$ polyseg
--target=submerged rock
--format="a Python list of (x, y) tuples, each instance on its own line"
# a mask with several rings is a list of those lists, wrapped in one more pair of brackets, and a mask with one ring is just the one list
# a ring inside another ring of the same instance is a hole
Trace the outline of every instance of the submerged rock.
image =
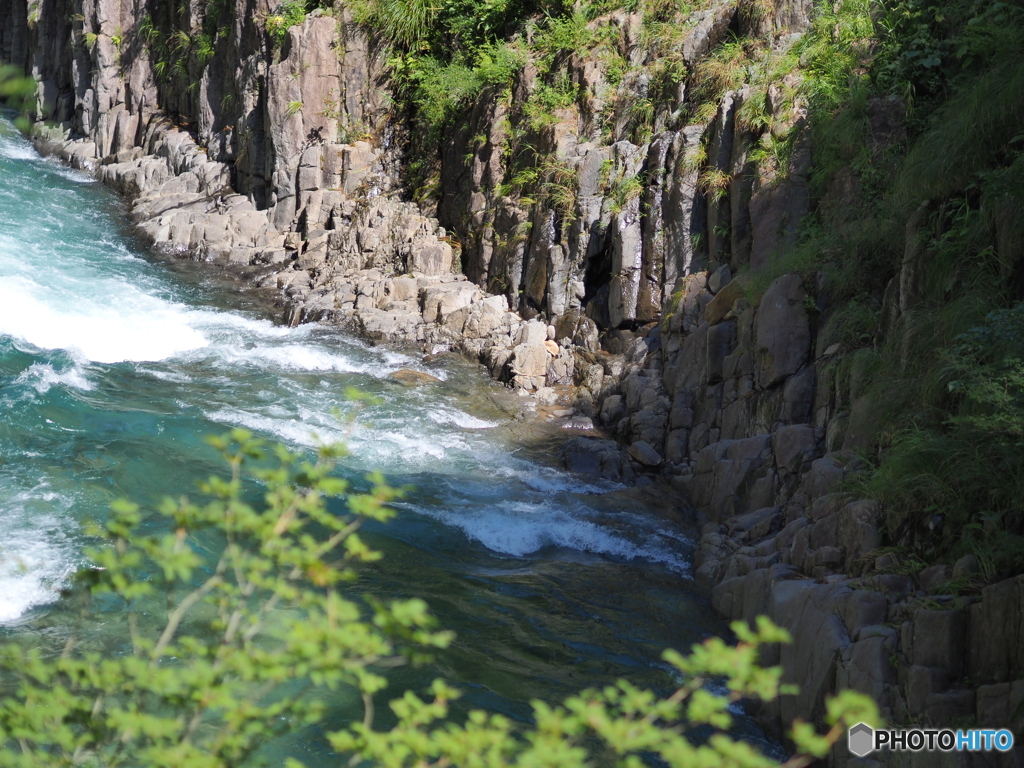
[(619, 481), (622, 476), (622, 460), (619, 446), (616, 441), (594, 437), (577, 437), (567, 442), (562, 448), (560, 452), (567, 469), (575, 473)]
[(424, 372), (417, 371), (410, 369), (402, 369), (389, 374), (388, 378), (393, 380), (407, 387), (411, 387), (437, 383), (441, 382), (441, 379)]

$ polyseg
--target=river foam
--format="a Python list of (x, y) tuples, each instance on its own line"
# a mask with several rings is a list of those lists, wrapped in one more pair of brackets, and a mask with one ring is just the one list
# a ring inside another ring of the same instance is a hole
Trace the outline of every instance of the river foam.
[(411, 509), (459, 529), (467, 536), (495, 552), (520, 557), (536, 554), (550, 548), (572, 550), (629, 561), (638, 560), (661, 564), (682, 575), (690, 575), (690, 565), (672, 544), (672, 538), (656, 530), (646, 530), (645, 521), (634, 519), (639, 536), (628, 538), (612, 531), (600, 523), (587, 519), (586, 510), (571, 511), (556, 503), (515, 500), (481, 508), (441, 509), (410, 505)]
[[(189, 321), (188, 313), (175, 305), (147, 296), (127, 285), (97, 285), (87, 293), (70, 289), (68, 285), (45, 286), (33, 279), (15, 275), (0, 281), (0, 333), (42, 350), (64, 350), (87, 361), (109, 364), (130, 361), (148, 361), (163, 360), (181, 353), (206, 346), (209, 342)], [(0, 252), (5, 250), (5, 243), (0, 243)]]
[(38, 394), (44, 394), (54, 386), (64, 386), (85, 391), (93, 389), (93, 385), (89, 380), (83, 367), (75, 364), (63, 370), (58, 370), (52, 365), (48, 363), (33, 363), (29, 368), (17, 377), (14, 384), (29, 384)]
[[(54, 492), (44, 484), (32, 489), (11, 493), (0, 489), (0, 519), (3, 525), (3, 535), (0, 547), (0, 624), (15, 621), (31, 608), (52, 602), (81, 563), (74, 544), (66, 533), (66, 515), (72, 505), (72, 499)], [(1, 484), (10, 478), (0, 478)]]

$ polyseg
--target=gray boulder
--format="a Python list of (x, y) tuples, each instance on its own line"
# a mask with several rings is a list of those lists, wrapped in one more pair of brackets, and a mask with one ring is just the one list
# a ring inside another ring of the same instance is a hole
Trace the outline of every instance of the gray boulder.
[(640, 440), (631, 444), (628, 450), (628, 455), (637, 462), (647, 467), (656, 467), (662, 463), (662, 457), (651, 445), (644, 441)]

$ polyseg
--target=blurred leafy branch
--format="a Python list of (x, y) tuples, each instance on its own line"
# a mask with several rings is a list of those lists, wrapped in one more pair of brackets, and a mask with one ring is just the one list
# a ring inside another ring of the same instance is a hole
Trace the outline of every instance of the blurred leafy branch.
[[(398, 723), (388, 730), (374, 730), (374, 698), (386, 685), (385, 671), (399, 665), (424, 663), (432, 650), (447, 647), (453, 634), (438, 630), (422, 599), (383, 601), (352, 596), (359, 565), (380, 558), (357, 533), (366, 520), (385, 522), (396, 514), (387, 504), (401, 495), (378, 475), (368, 476), (369, 491), (356, 492), (333, 472), (344, 450), (326, 446), (311, 460), (237, 430), (210, 441), (226, 457), (228, 477), (211, 477), (200, 489), (209, 500), (200, 506), (185, 498), (164, 500), (153, 517), (126, 500), (113, 505), (108, 521), (90, 531), (102, 543), (88, 553), (92, 566), (82, 571), (71, 600), (82, 600), (78, 623), (59, 647), (39, 648), (17, 639), (0, 646), (0, 766), (182, 766), (208, 768), (236, 766), (255, 758), (266, 741), (317, 722), (324, 715), (323, 693), (344, 688), (363, 698), (364, 719), (328, 736), (332, 745), (352, 765), (436, 767), (579, 766), (605, 764), (636, 768), (658, 756), (667, 766), (775, 766), (752, 745), (730, 738), (730, 704), (747, 699), (770, 700), (785, 692), (779, 667), (761, 668), (757, 662), (763, 645), (789, 641), (787, 633), (761, 618), (754, 629), (735, 623), (736, 647), (714, 637), (695, 647), (687, 658), (671, 650), (663, 656), (679, 686), (667, 699), (620, 681), (617, 685), (581, 693), (554, 707), (534, 701), (534, 725), (521, 728), (500, 715), (474, 710), (461, 725), (449, 719), (449, 704), (459, 692), (437, 680), (426, 700), (409, 691), (390, 704)], [(785, 764), (800, 767), (825, 754), (851, 723), (878, 720), (874, 703), (862, 695), (845, 692), (829, 703), (827, 734), (798, 721), (791, 734), (796, 755)], [(255, 506), (244, 499), (250, 476), (262, 483), (262, 502)], [(696, 727), (715, 731), (701, 744), (689, 738)], [(328, 509), (328, 499), (344, 499), (347, 515)], [(725, 682), (725, 694), (709, 691), (709, 679)]]
[(0, 65), (0, 103), (18, 113), (15, 122), (19, 129), (26, 131), (29, 125), (27, 115), (35, 105), (35, 83), (20, 70), (12, 65)]

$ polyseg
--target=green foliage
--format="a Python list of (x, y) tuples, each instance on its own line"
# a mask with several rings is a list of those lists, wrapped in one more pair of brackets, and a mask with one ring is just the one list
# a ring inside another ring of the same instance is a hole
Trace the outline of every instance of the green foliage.
[(517, 72), (521, 69), (525, 62), (525, 56), (522, 50), (517, 46), (503, 42), (497, 42), (481, 46), (477, 51), (477, 56), (475, 68), (477, 75), (485, 85), (505, 86), (509, 84)]
[(180, 57), (187, 56), (193, 47), (193, 38), (187, 31), (178, 29), (171, 35), (168, 46), (170, 51)]
[(498, 42), (505, 37), (505, 32), (525, 19), (528, 9), (522, 5), (508, 0), (444, 0), (438, 3), (425, 0), (357, 0), (350, 5), (357, 22), (372, 30), (374, 35), (400, 52), (426, 53), (446, 60), (454, 56), (470, 54), (480, 47)]
[(395, 55), (387, 61), (391, 74), (416, 108), (416, 115), (432, 137), (439, 137), (442, 127), (446, 125), (484, 88), (506, 86), (523, 65), (525, 59), (521, 51), (514, 45), (499, 42), (480, 46), (472, 57), (461, 55), (447, 62), (433, 55), (413, 53)]
[(201, 66), (205, 65), (215, 56), (215, 51), (213, 38), (209, 34), (201, 33), (196, 36), (194, 50), (197, 60)]
[[(448, 646), (451, 633), (437, 632), (422, 600), (356, 602), (349, 594), (360, 564), (380, 558), (356, 533), (364, 520), (386, 521), (395, 513), (386, 505), (400, 494), (373, 474), (369, 493), (356, 493), (331, 472), (342, 451), (323, 447), (314, 461), (263, 444), (241, 429), (211, 441), (225, 455), (231, 475), (211, 478), (200, 488), (209, 502), (165, 499), (154, 517), (128, 501), (114, 504), (108, 521), (91, 531), (99, 543), (69, 600), (81, 600), (78, 624), (58, 648), (30, 648), (16, 640), (0, 646), (0, 766), (238, 766), (269, 739), (319, 721), (324, 712), (318, 692), (352, 688), (364, 699), (365, 718), (328, 736), (331, 743), (351, 765), (573, 768), (601, 764), (635, 767), (656, 756), (668, 766), (725, 765), (756, 767), (775, 765), (749, 744), (732, 739), (730, 703), (753, 699), (769, 701), (791, 690), (780, 684), (782, 669), (758, 664), (765, 647), (790, 638), (762, 616), (753, 630), (741, 621), (733, 625), (737, 646), (712, 637), (685, 656), (667, 650), (663, 660), (672, 668), (677, 690), (666, 698), (624, 682), (570, 697), (556, 707), (534, 701), (534, 723), (519, 727), (501, 715), (473, 710), (462, 724), (449, 718), (449, 704), (460, 694), (439, 680), (425, 700), (409, 690), (390, 704), (397, 723), (388, 731), (375, 730), (373, 697), (387, 685), (382, 671), (399, 664), (423, 662), (430, 649)], [(827, 734), (798, 721), (790, 734), (800, 755), (822, 757), (852, 722), (877, 723), (878, 711), (869, 698), (846, 691), (827, 703)], [(244, 500), (248, 471), (260, 481), (264, 493), (258, 507)], [(102, 622), (105, 636), (118, 624), (122, 635), (104, 645), (93, 631)], [(325, 506), (329, 498), (344, 498), (349, 514), (337, 515)], [(199, 544), (195, 535), (219, 537), (220, 551)], [(690, 739), (696, 729), (711, 730), (711, 738)]]
[(812, 28), (797, 45), (794, 53), (799, 56), (804, 79), (802, 91), (808, 105), (808, 121), (815, 152), (815, 164), (811, 181), (815, 193), (820, 196), (839, 169), (855, 163), (861, 170), (871, 163), (867, 111), (870, 81), (865, 65), (869, 56), (868, 42), (874, 33), (871, 15), (872, 0), (842, 0), (834, 5), (822, 3), (817, 9)]
[(722, 44), (696, 66), (691, 77), (691, 110), (698, 111), (701, 105), (712, 105), (712, 113), (717, 110), (718, 100), (725, 91), (738, 87), (745, 79), (748, 55), (742, 42), (735, 38)]
[(942, 85), (942, 67), (951, 50), (952, 42), (942, 34), (942, 4), (919, 0), (902, 0), (897, 2), (879, 3), (879, 16), (876, 27), (882, 32), (883, 51), (878, 75), (881, 85), (902, 90), (904, 95), (912, 95), (918, 88), (936, 92)]
[(501, 186), (498, 193), (504, 196), (515, 194), (523, 195), (522, 201), (526, 203), (545, 202), (557, 212), (563, 224), (571, 224), (576, 218), (576, 208), (578, 185), (578, 170), (564, 162), (549, 156), (538, 159), (512, 175), (508, 182)]
[(361, 120), (356, 122), (340, 122), (338, 130), (338, 142), (344, 144), (351, 144), (357, 141), (369, 141), (373, 135), (371, 129)]
[(701, 190), (707, 197), (715, 202), (721, 201), (728, 193), (732, 180), (731, 176), (718, 168), (707, 168), (701, 174), (698, 181), (698, 185)]
[[(792, 77), (798, 69), (800, 59), (794, 47), (790, 46), (779, 50), (768, 50), (751, 64), (752, 75), (747, 86), (747, 93), (737, 111), (737, 124), (742, 128), (758, 133), (768, 131), (762, 135), (762, 141), (784, 139), (790, 132), (784, 121), (786, 114), (792, 110), (797, 98), (800, 78)], [(774, 91), (770, 105), (768, 96), (769, 87)], [(779, 124), (779, 117), (783, 119), (783, 125)], [(786, 162), (779, 162), (780, 166), (784, 166)]]
[(602, 58), (605, 68), (604, 72), (607, 82), (612, 86), (618, 86), (627, 72), (630, 70), (630, 62), (616, 50), (610, 49), (605, 51)]
[(852, 299), (830, 316), (821, 332), (823, 337), (821, 341), (825, 348), (837, 343), (843, 350), (855, 350), (871, 345), (877, 333), (879, 318), (879, 308), (870, 297), (861, 295)]
[(0, 101), (7, 107), (18, 113), (14, 123), (22, 130), (27, 130), (29, 126), (28, 113), (35, 108), (36, 85), (32, 78), (24, 76), (23, 72), (13, 65), (0, 65)]
[[(436, 130), (445, 124), (466, 104), (479, 93), (483, 83), (474, 68), (463, 61), (456, 61), (444, 64), (437, 59), (429, 57), (413, 57), (403, 60), (408, 66), (408, 79), (413, 87), (413, 100), (418, 109), (418, 115), (427, 125)], [(393, 64), (393, 71), (400, 71)]]
[[(506, 0), (444, 0), (438, 4), (415, 0), (358, 0), (350, 6), (357, 21), (391, 48), (387, 64), (400, 101), (408, 105), (420, 130), (413, 137), (409, 167), (418, 199), (436, 186), (437, 146), (448, 129), (486, 88), (499, 95), (506, 90), (529, 57), (547, 74), (557, 56), (586, 44), (593, 37), (584, 14), (567, 12), (561, 5), (521, 4)], [(566, 89), (556, 79), (554, 84), (544, 84), (532, 105), (529, 120), (540, 127), (549, 123), (558, 104), (569, 104), (564, 98)], [(543, 21), (536, 18), (538, 10), (545, 14)]]
[(885, 503), (887, 524), (894, 539), (911, 539), (929, 555), (976, 553), (984, 564), (989, 580), (1014, 573), (1024, 552), (1024, 394), (1024, 303), (992, 312), (981, 323), (962, 334), (940, 356), (936, 367), (947, 403), (940, 423), (919, 420), (896, 435), (884, 462), (868, 480), (865, 487)]
[(568, 76), (563, 74), (553, 85), (542, 83), (531, 93), (528, 100), (523, 106), (523, 111), (528, 123), (533, 130), (538, 130), (554, 124), (559, 121), (558, 111), (572, 108), (575, 104), (577, 96), (577, 90)]
[(599, 39), (590, 27), (586, 15), (578, 11), (563, 17), (549, 17), (544, 27), (536, 32), (532, 47), (539, 57), (538, 64), (541, 71), (545, 73), (551, 70), (557, 57), (562, 54), (577, 53), (583, 54)]
[(643, 144), (650, 141), (654, 127), (656, 112), (656, 106), (654, 100), (650, 98), (634, 98), (629, 103), (627, 114), (628, 122), (634, 143)]
[(137, 29), (137, 35), (147, 46), (152, 46), (159, 41), (160, 34), (151, 15), (148, 14), (140, 19)]
[(794, 51), (800, 58), (801, 67), (806, 77), (806, 89), (814, 119), (824, 120), (847, 104), (851, 91), (857, 89), (867, 75), (864, 67), (869, 52), (865, 45), (875, 36), (871, 16), (872, 0), (841, 0), (836, 3), (817, 3), (810, 32), (803, 36)]
[[(600, 690), (588, 690), (553, 707), (539, 701), (533, 703), (534, 726), (527, 733), (517, 733), (508, 719), (479, 710), (471, 712), (463, 725), (446, 721), (450, 702), (459, 694), (441, 682), (435, 682), (429, 701), (410, 693), (391, 704), (398, 724), (386, 733), (361, 724), (330, 737), (337, 750), (356, 753), (353, 765), (378, 765), (397, 768), (431, 765), (455, 765), (467, 768), (582, 768), (593, 765), (642, 766), (655, 755), (665, 766), (724, 765), (753, 768), (776, 764), (746, 743), (735, 741), (725, 733), (733, 723), (728, 704), (745, 699), (772, 700), (787, 689), (780, 685), (781, 668), (762, 669), (757, 663), (762, 648), (768, 644), (789, 641), (788, 635), (761, 616), (755, 631), (739, 621), (732, 626), (741, 642), (733, 648), (716, 637), (694, 648), (688, 658), (669, 650), (663, 658), (685, 681), (667, 699), (623, 681)], [(869, 698), (847, 691), (829, 702), (827, 720), (832, 729), (822, 736), (809, 724), (798, 722), (790, 733), (799, 754), (822, 757), (849, 726), (859, 721), (878, 722), (877, 708)], [(717, 696), (706, 688), (709, 678), (724, 678), (727, 694)], [(703, 726), (714, 733), (701, 745), (690, 740), (689, 733)]]
[(654, 100), (673, 100), (676, 96), (677, 89), (686, 79), (688, 72), (685, 60), (679, 52), (674, 51), (666, 55), (658, 58), (651, 66), (649, 70), (651, 79), (650, 86), (650, 91)]
[(643, 182), (639, 176), (623, 177), (616, 178), (607, 191), (608, 197), (611, 201), (611, 211), (616, 214), (620, 212), (632, 201), (640, 197), (643, 191)]
[(288, 31), (291, 27), (300, 24), (305, 20), (307, 9), (305, 0), (287, 0), (277, 7), (273, 13), (267, 16), (264, 22), (264, 28), (273, 45), (278, 48), (282, 46)]
[(440, 19), (447, 29), (447, 37), (468, 50), (474, 50), (482, 46), (493, 44), (508, 37), (508, 32), (516, 27), (523, 19), (528, 11), (528, 6), (509, 0), (445, 0), (441, 5)]
[(952, 417), (952, 424), (971, 429), (978, 429), (994, 437), (1015, 440), (1024, 439), (1024, 389), (1021, 378), (1024, 352), (1024, 304), (1018, 304), (1011, 308), (990, 313), (983, 324), (975, 327), (960, 336), (948, 355), (952, 379), (948, 385), (948, 390), (963, 398), (958, 415)]
[[(964, 80), (952, 96), (934, 115), (930, 128), (915, 144), (901, 170), (897, 191), (905, 205), (916, 199), (944, 197), (979, 181), (982, 174), (1008, 157), (1019, 160), (1024, 134), (1020, 129), (1024, 122), (1024, 64), (1017, 55), (1007, 55), (978, 77)], [(1018, 27), (1020, 45), (1024, 45), (1024, 25)]]
[[(80, 623), (59, 649), (28, 648), (14, 641), (0, 647), (4, 694), (0, 710), (0, 765), (171, 766), (236, 766), (270, 737), (318, 720), (323, 709), (311, 691), (353, 687), (368, 699), (386, 683), (380, 671), (393, 665), (422, 660), (426, 649), (447, 646), (451, 635), (434, 631), (422, 600), (397, 601), (388, 605), (371, 600), (369, 613), (345, 593), (356, 575), (355, 565), (379, 558), (356, 533), (364, 520), (387, 520), (395, 513), (386, 506), (399, 493), (373, 475), (368, 493), (355, 493), (331, 472), (340, 451), (325, 447), (314, 462), (279, 448), (269, 449), (242, 429), (211, 442), (223, 452), (231, 471), (228, 478), (212, 477), (200, 488), (210, 500), (201, 506), (184, 499), (166, 499), (157, 512), (167, 533), (154, 533), (153, 518), (128, 501), (115, 504), (107, 522), (91, 531), (101, 544), (88, 553), (94, 566), (81, 573), (76, 597), (83, 601)], [(252, 472), (265, 489), (260, 507), (243, 500), (244, 468), (254, 464)], [(210, 563), (193, 535), (204, 530), (218, 532), (223, 548)], [(98, 621), (107, 635), (114, 621), (124, 634), (108, 647), (92, 640)], [(345, 498), (349, 515), (337, 515), (326, 508), (328, 498)], [(101, 609), (113, 600), (125, 608), (114, 615)]]
[[(809, 178), (814, 207), (796, 234), (748, 284), (756, 297), (777, 275), (796, 271), (822, 289), (831, 307), (819, 343), (840, 348), (832, 362), (838, 408), (849, 411), (851, 400), (866, 397), (877, 425), (882, 449), (856, 483), (858, 492), (882, 500), (885, 538), (924, 562), (948, 561), (971, 551), (978, 557), (989, 580), (1019, 572), (1024, 558), (1024, 468), (1018, 404), (1022, 373), (1016, 358), (985, 329), (1006, 329), (1018, 322), (1016, 303), (1022, 298), (1020, 243), (1024, 161), (1024, 67), (1018, 52), (1024, 47), (1023, 8), (1017, 3), (940, 0), (824, 0), (817, 4), (811, 28), (778, 63), (768, 62), (751, 84), (752, 94), (739, 109), (737, 124), (766, 132), (750, 157), (783, 179), (795, 153), (809, 146), (813, 158)], [(806, 121), (784, 135), (767, 111), (766, 93), (795, 65), (797, 89), (781, 98), (806, 107)], [(902, 313), (896, 310), (903, 259), (913, 255), (913, 284), (906, 284)]]
[(438, 14), (437, 3), (432, 0), (366, 0), (353, 4), (353, 10), (357, 21), (370, 28), (388, 43), (406, 48), (413, 49), (432, 33)]
[(533, 165), (529, 165), (511, 176), (510, 180), (500, 188), (499, 193), (503, 196), (522, 193), (539, 181), (540, 174), (538, 168)]
[(878, 33), (879, 49), (875, 70), (877, 81), (882, 88), (898, 93), (909, 101), (933, 99), (944, 94), (951, 85), (1009, 57), (1013, 58), (1019, 50), (1024, 20), (1024, 7), (1014, 2), (991, 2), (987, 0), (891, 0), (878, 4), (876, 29)]
[(547, 201), (550, 206), (558, 213), (565, 225), (572, 223), (576, 217), (575, 209), (577, 200), (578, 176), (577, 169), (553, 158), (549, 158), (539, 166), (538, 174), (542, 181), (540, 188), (540, 198)]

